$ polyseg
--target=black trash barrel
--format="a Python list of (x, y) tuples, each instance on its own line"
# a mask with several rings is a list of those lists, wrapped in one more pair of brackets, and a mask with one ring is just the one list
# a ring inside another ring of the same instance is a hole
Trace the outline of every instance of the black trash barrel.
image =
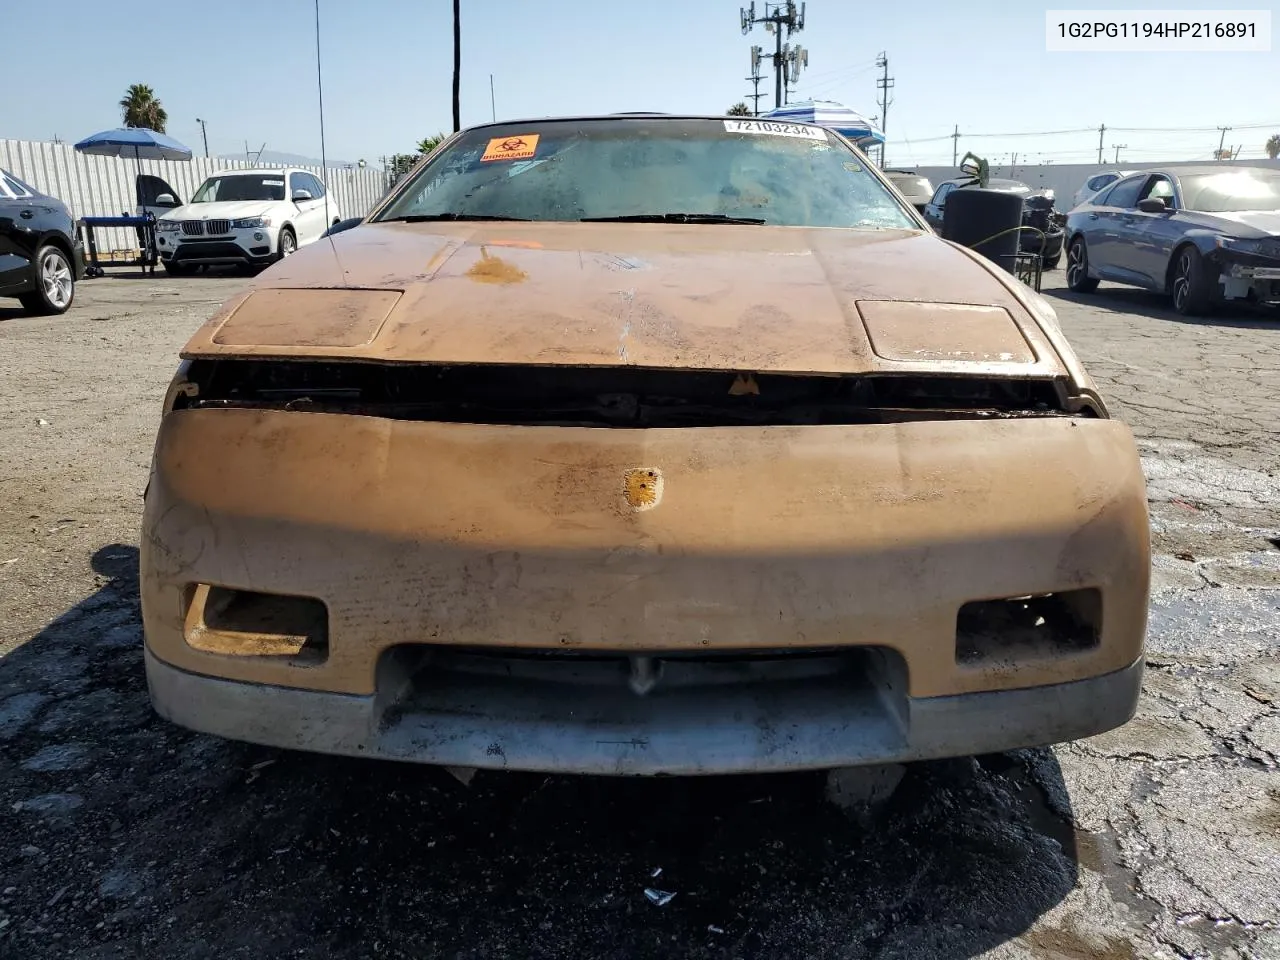
[(974, 187), (965, 187), (951, 191), (946, 200), (943, 222), (943, 237), (975, 250), (1011, 273), (1015, 272), (1021, 231), (1016, 229), (1022, 225), (1023, 199), (1017, 194)]

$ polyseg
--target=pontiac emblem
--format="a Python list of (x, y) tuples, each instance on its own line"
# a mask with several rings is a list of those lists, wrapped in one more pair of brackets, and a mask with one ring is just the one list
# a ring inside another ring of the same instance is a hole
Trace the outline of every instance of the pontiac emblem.
[(628, 469), (624, 475), (623, 491), (626, 502), (633, 510), (640, 512), (654, 508), (660, 502), (663, 491), (663, 479), (660, 469), (650, 467)]

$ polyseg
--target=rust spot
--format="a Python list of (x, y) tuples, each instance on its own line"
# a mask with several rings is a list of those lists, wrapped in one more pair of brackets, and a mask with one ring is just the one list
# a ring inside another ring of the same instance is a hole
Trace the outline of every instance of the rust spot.
[(480, 249), (481, 258), (467, 270), (467, 276), (478, 282), (488, 283), (509, 284), (518, 283), (527, 279), (527, 274), (512, 264), (497, 257), (490, 256), (483, 245)]
[(636, 511), (652, 509), (660, 502), (663, 490), (663, 476), (657, 468), (635, 468), (626, 471), (624, 475), (624, 497), (628, 505)]

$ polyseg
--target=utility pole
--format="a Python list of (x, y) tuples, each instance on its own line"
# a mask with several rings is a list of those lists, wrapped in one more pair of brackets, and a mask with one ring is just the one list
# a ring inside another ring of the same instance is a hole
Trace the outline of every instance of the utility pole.
[(760, 71), (763, 50), (761, 46), (756, 45), (751, 47), (751, 76), (745, 79), (753, 83), (753, 93), (747, 97), (753, 100), (753, 115), (759, 116), (759, 99), (765, 95), (760, 93), (759, 86), (763, 78)]
[(775, 34), (775, 51), (773, 55), (775, 82), (775, 107), (782, 107), (784, 83), (798, 80), (800, 66), (807, 66), (807, 51), (797, 45), (793, 50), (789, 43), (784, 51), (783, 40), (784, 27), (787, 37), (804, 30), (805, 16), (805, 3), (797, 4), (792, 0), (776, 3), (765, 2), (765, 14), (757, 18), (755, 4), (753, 0), (750, 7), (740, 9), (742, 35), (748, 35), (756, 23), (763, 23), (767, 32)]
[(954, 128), (954, 133), (950, 136), (953, 140), (953, 166), (958, 166), (958, 139), (960, 135), (957, 124)]
[(460, 82), (461, 60), (460, 17), (460, 0), (453, 0), (453, 66), (452, 91), (453, 132), (457, 133), (460, 129)]
[(209, 155), (207, 139), (206, 121), (196, 117), (196, 122), (200, 124), (202, 129), (202, 136), (204, 147), (204, 154), (207, 159)]
[(1112, 145), (1115, 150), (1115, 165), (1119, 165), (1119, 154), (1120, 150), (1127, 148), (1127, 144), (1122, 144), (1116, 145), (1114, 144)]
[(1214, 158), (1221, 161), (1224, 148), (1225, 137), (1225, 133), (1231, 130), (1232, 128), (1228, 126), (1220, 126), (1216, 129), (1219, 129), (1221, 133), (1218, 151)]
[(491, 112), (493, 121), (496, 122), (496, 102), (494, 94), (494, 77), (492, 73), (490, 75), (491, 99)]
[(1103, 160), (1103, 139), (1106, 127), (1103, 123), (1099, 128), (1098, 160), (1098, 164), (1102, 166)]
[(881, 92), (878, 103), (881, 108), (880, 117), (880, 129), (882, 133), (887, 133), (887, 114), (889, 105), (893, 102), (889, 92), (894, 85), (894, 79), (888, 75), (888, 62), (886, 54), (882, 51), (876, 62), (877, 66), (882, 68), (883, 72), (881, 78), (877, 80), (877, 87)]

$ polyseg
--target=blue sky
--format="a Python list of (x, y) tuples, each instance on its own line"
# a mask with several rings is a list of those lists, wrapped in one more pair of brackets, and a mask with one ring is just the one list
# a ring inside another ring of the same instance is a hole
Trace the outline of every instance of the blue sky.
[[(887, 121), (891, 163), (950, 163), (952, 125), (960, 124), (960, 146), (1002, 163), (1015, 151), (1020, 163), (1095, 161), (1100, 122), (1111, 128), (1102, 138), (1108, 161), (1122, 143), (1121, 160), (1209, 159), (1218, 142), (1217, 125), (1231, 125), (1226, 142), (1243, 144), (1242, 156), (1259, 156), (1267, 135), (1280, 131), (1280, 53), (1115, 54), (1046, 53), (1044, 11), (1069, 5), (1008, 0), (915, 0), (911, 4), (808, 0), (806, 31), (791, 38), (810, 50), (810, 62), (792, 99), (828, 98), (876, 115), (875, 58), (884, 50), (896, 83)], [(0, 138), (71, 140), (120, 122), (116, 102), (130, 82), (151, 84), (169, 113), (169, 133), (201, 151), (199, 117), (206, 119), (211, 153), (240, 154), (246, 145), (319, 157), (313, 0), (183, 0), (167, 4), (134, 0), (62, 0), (56, 5), (62, 27), (52, 33), (40, 3), (6, 3), (4, 33), (43, 41), (5, 44), (6, 76), (31, 78), (0, 109)], [(489, 77), (493, 73), (498, 118), (637, 110), (720, 112), (749, 92), (749, 47), (772, 41), (759, 26), (748, 38), (740, 33), (738, 0), (628, 3), (618, 0), (463, 0), (463, 126), (491, 119)], [(451, 0), (320, 0), (328, 156), (376, 161), (451, 125)], [(1143, 6), (1138, 0), (1092, 0), (1076, 6), (1120, 10)], [(1219, 7), (1224, 0), (1180, 4), (1166, 0), (1163, 8)], [(1273, 0), (1241, 0), (1232, 7), (1266, 8)], [(1038, 137), (1029, 133), (1091, 130)]]

